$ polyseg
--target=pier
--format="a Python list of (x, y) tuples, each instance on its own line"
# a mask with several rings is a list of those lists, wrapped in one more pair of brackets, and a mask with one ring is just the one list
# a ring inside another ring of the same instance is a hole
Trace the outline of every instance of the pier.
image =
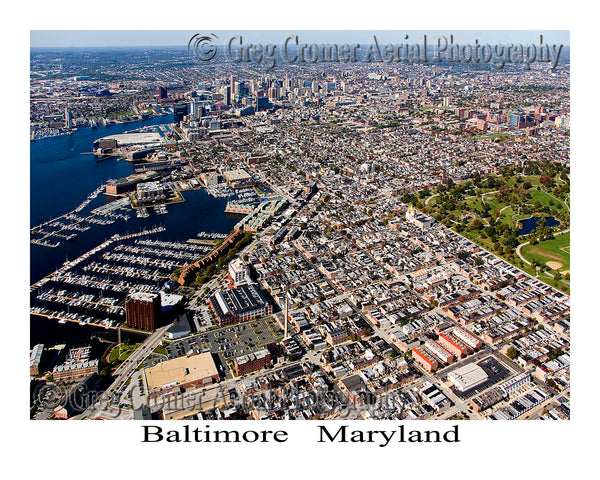
[(61, 216), (47, 221), (30, 229), (30, 233), (32, 237), (30, 241), (32, 244), (55, 248), (61, 245), (61, 240), (72, 240), (76, 238), (79, 233), (91, 229), (90, 224), (105, 225), (113, 224), (118, 219), (126, 221), (131, 217), (124, 212), (119, 212), (119, 210), (127, 210), (129, 207), (129, 198), (120, 199), (92, 210), (88, 216), (84, 217), (77, 215), (80, 212), (104, 190), (104, 186), (99, 186), (96, 190), (89, 195), (80, 205), (73, 210)]
[(64, 323), (68, 321), (76, 322), (82, 325), (95, 325), (110, 329), (117, 328), (125, 323), (125, 301), (130, 291), (158, 292), (164, 288), (174, 270), (198, 259), (212, 249), (207, 246), (157, 240), (143, 237), (166, 230), (163, 226), (127, 235), (115, 235), (101, 244), (72, 261), (68, 261), (58, 270), (30, 287), (30, 314), (46, 317)]

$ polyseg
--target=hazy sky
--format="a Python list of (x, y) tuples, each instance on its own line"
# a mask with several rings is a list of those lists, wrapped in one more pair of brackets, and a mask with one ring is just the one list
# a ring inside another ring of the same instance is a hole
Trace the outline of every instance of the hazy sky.
[[(398, 43), (411, 42), (423, 43), (423, 35), (427, 35), (429, 41), (434, 42), (434, 37), (442, 35), (450, 39), (450, 35), (454, 35), (454, 43), (467, 43), (474, 44), (476, 39), (481, 43), (501, 44), (518, 43), (532, 43), (539, 44), (541, 33), (545, 43), (570, 45), (569, 30), (529, 30), (511, 31), (489, 30), (408, 30), (386, 31), (365, 29), (360, 31), (352, 30), (332, 30), (328, 31), (310, 30), (266, 30), (248, 31), (200, 30), (196, 31), (184, 30), (177, 31), (167, 30), (30, 30), (30, 47), (89, 47), (132, 46), (186, 46), (191, 36), (197, 33), (215, 33), (224, 43), (235, 34), (242, 34), (245, 43), (280, 43), (289, 35), (298, 35), (300, 42), (331, 42), (342, 43), (346, 42), (371, 43), (374, 34), (380, 42)], [(407, 34), (409, 40), (404, 40)]]

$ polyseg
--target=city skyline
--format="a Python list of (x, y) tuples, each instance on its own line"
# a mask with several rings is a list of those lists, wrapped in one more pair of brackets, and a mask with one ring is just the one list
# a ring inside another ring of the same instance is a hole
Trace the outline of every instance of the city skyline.
[[(197, 33), (213, 33), (223, 40), (234, 35), (245, 35), (248, 41), (277, 44), (282, 42), (287, 35), (302, 35), (303, 40), (310, 42), (370, 42), (375, 34), (381, 42), (399, 43), (406, 41), (418, 41), (426, 35), (431, 39), (439, 35), (448, 37), (453, 34), (456, 43), (463, 42), (473, 43), (476, 39), (481, 43), (485, 42), (495, 44), (524, 43), (539, 43), (539, 38), (542, 34), (546, 43), (570, 46), (570, 31), (566, 30), (450, 30), (401, 30), (395, 31), (375, 29), (351, 30), (311, 30), (299, 29), (277, 30), (227, 30), (200, 29), (196, 30), (60, 30), (30, 30), (30, 47), (35, 48), (48, 48), (157, 47), (186, 47), (190, 38)], [(411, 37), (405, 41), (405, 34)]]

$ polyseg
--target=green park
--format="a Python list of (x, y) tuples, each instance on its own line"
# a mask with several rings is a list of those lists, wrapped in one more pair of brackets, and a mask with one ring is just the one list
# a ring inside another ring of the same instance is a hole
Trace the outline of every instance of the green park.
[[(502, 167), (496, 174), (484, 177), (478, 174), (472, 179), (459, 183), (448, 180), (434, 189), (404, 196), (401, 201), (414, 206), (474, 242), (543, 281), (566, 292), (569, 290), (570, 246), (569, 166), (529, 161), (520, 166)], [(537, 220), (529, 220), (527, 230), (522, 222), (533, 218)]]

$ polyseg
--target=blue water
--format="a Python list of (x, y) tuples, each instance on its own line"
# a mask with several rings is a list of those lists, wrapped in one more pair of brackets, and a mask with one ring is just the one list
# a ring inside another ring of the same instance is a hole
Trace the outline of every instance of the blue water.
[[(30, 225), (33, 226), (71, 211), (85, 200), (90, 193), (110, 178), (121, 178), (134, 173), (134, 168), (130, 163), (112, 158), (101, 162), (91, 153), (95, 139), (112, 134), (134, 130), (143, 126), (172, 122), (172, 115), (124, 124), (116, 124), (109, 127), (82, 128), (71, 134), (30, 142)], [(118, 220), (112, 225), (93, 225), (89, 231), (79, 233), (77, 238), (70, 241), (62, 240), (59, 248), (51, 248), (30, 244), (30, 279), (33, 284), (58, 268), (67, 260), (73, 260), (117, 233), (133, 232), (162, 225), (167, 231), (153, 235), (155, 239), (183, 242), (189, 238), (196, 237), (200, 231), (229, 233), (241, 216), (224, 214), (226, 199), (212, 197), (203, 190), (183, 191), (184, 203), (167, 205), (168, 215), (151, 215), (147, 218), (139, 220), (131, 210), (129, 221)], [(53, 321), (32, 316), (31, 327), (31, 344), (41, 341), (47, 335), (52, 338), (67, 337), (73, 339), (73, 326), (60, 325)], [(106, 198), (102, 193), (79, 215), (85, 215), (92, 209), (106, 203)], [(86, 327), (81, 327), (82, 336), (79, 340), (84, 343), (90, 334)]]
[[(520, 220), (522, 227), (517, 233), (518, 236), (523, 235), (527, 235), (537, 227), (537, 223), (541, 217), (532, 217), (528, 219)], [(545, 226), (552, 227), (560, 225), (560, 222), (552, 217), (547, 217), (546, 220)]]
[(93, 190), (110, 178), (120, 178), (135, 172), (128, 162), (113, 159), (97, 162), (92, 152), (94, 140), (112, 134), (124, 133), (145, 126), (172, 122), (173, 115), (155, 117), (143, 121), (112, 125), (108, 127), (100, 126), (96, 128), (80, 128), (71, 134), (30, 142), (30, 224), (34, 225), (63, 214), (79, 205)]

